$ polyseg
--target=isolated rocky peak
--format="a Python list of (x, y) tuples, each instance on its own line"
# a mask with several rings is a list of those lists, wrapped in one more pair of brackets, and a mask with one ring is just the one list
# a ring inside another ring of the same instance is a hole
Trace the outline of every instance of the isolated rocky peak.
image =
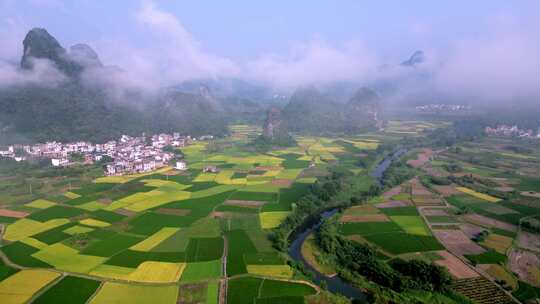
[(21, 61), (21, 68), (26, 69), (33, 69), (34, 65), (34, 59), (50, 60), (57, 68), (68, 76), (73, 77), (78, 77), (83, 70), (88, 67), (103, 67), (96, 52), (92, 48), (85, 44), (77, 44), (71, 47), (69, 53), (62, 47), (58, 41), (43, 28), (34, 28), (28, 32), (23, 42), (23, 55)]
[(100, 60), (96, 52), (89, 46), (86, 44), (80, 43), (74, 45), (70, 47), (69, 57), (76, 62), (86, 67), (104, 67)]
[(363, 87), (356, 91), (356, 92), (352, 97), (349, 102), (349, 103), (358, 105), (379, 106), (380, 99), (377, 93), (371, 89), (364, 87)]
[(276, 107), (271, 107), (267, 112), (266, 119), (263, 128), (263, 137), (268, 139), (273, 140), (280, 137), (288, 136), (288, 132), (284, 122), (282, 116), (280, 108)]
[(422, 63), (425, 61), (425, 55), (423, 51), (418, 50), (414, 52), (410, 58), (403, 62), (402, 63), (403, 66), (410, 66), (412, 67)]
[(380, 110), (380, 97), (376, 92), (368, 88), (364, 87), (358, 90), (349, 101), (346, 106), (346, 115), (351, 123), (356, 127), (361, 128), (371, 126), (378, 126), (380, 122), (379, 114)]
[(58, 41), (43, 28), (34, 28), (28, 32), (23, 41), (23, 54), (21, 62), (21, 67), (25, 69), (32, 69), (33, 67), (32, 58), (43, 59), (47, 59), (57, 63), (65, 60), (66, 50), (60, 45)]

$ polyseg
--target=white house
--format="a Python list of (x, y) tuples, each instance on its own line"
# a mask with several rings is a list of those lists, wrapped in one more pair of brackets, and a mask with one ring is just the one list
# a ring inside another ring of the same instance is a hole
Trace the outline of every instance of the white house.
[(176, 167), (174, 167), (178, 170), (182, 170), (183, 171), (187, 169), (187, 165), (186, 162), (182, 161), (177, 161), (176, 163)]
[(65, 166), (69, 164), (69, 160), (65, 158), (52, 158), (51, 161), (52, 165), (56, 167), (63, 166)]

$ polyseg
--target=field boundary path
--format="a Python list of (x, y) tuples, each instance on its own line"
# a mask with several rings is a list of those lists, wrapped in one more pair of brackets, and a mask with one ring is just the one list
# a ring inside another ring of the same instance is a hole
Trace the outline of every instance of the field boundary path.
[(218, 303), (221, 304), (226, 304), (227, 300), (228, 279), (227, 272), (227, 267), (228, 245), (228, 241), (226, 236), (225, 235), (223, 236), (224, 242), (224, 249), (222, 259), (222, 274), (223, 278), (220, 281), (219, 296)]

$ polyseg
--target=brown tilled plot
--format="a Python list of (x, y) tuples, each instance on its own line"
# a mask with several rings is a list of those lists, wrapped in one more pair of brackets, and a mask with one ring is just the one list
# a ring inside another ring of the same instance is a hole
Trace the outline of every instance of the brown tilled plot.
[(422, 214), (426, 216), (449, 216), (448, 212), (444, 209), (439, 209), (441, 208), (433, 209), (426, 208), (422, 209)]
[(224, 202), (223, 205), (230, 205), (256, 209), (265, 204), (265, 202), (263, 201), (243, 200), (228, 200)]
[(476, 272), (469, 266), (455, 256), (448, 252), (449, 251), (443, 250), (445, 251), (439, 251), (436, 253), (444, 259), (435, 261), (435, 263), (439, 265), (447, 268), (451, 275), (452, 275), (457, 279), (462, 279), (479, 277), (479, 274)]
[(282, 186), (286, 186), (286, 187), (290, 186), (293, 182), (292, 180), (286, 179), (275, 179), (271, 181), (270, 184), (275, 185)]
[(522, 231), (519, 233), (518, 240), (519, 244), (521, 247), (530, 249), (535, 251), (540, 252), (540, 235)]
[(449, 185), (447, 186), (433, 186), (434, 189), (439, 193), (445, 197), (451, 196), (453, 195), (460, 194), (460, 192), (459, 191), (455, 189), (455, 186)]
[(509, 266), (512, 271), (517, 274), (520, 279), (532, 285), (540, 288), (540, 278), (538, 278), (529, 270), (540, 267), (540, 257), (536, 254), (532, 252), (518, 249), (512, 249), (509, 255), (508, 262), (509, 260)]
[(517, 226), (500, 221), (476, 214), (468, 214), (463, 216), (464, 219), (471, 223), (490, 228), (498, 228), (509, 231), (513, 232), (517, 231)]
[(401, 186), (397, 186), (389, 190), (382, 194), (385, 199), (388, 199), (396, 195), (401, 193)]
[(389, 208), (404, 207), (411, 206), (411, 204), (410, 202), (402, 201), (388, 201), (388, 202), (376, 204), (375, 206), (378, 208), (384, 209), (385, 208)]
[(138, 213), (136, 212), (125, 209), (121, 208), (114, 211), (114, 212), (118, 214), (130, 217), (131, 216), (133, 216)]
[(515, 188), (508, 186), (500, 186), (502, 187), (498, 187), (494, 188), (495, 190), (503, 192), (510, 192), (514, 191)]
[(473, 242), (460, 230), (433, 230), (434, 234), (441, 243), (450, 251), (455, 254), (460, 255), (470, 255), (485, 253), (485, 249)]
[(495, 206), (488, 207), (486, 210), (492, 213), (499, 215), (510, 214), (518, 214), (520, 213), (512, 209), (499, 205), (493, 205)]
[(16, 218), (21, 218), (25, 217), (30, 214), (26, 212), (17, 211), (6, 209), (0, 209), (0, 216)]
[(391, 220), (384, 214), (367, 214), (365, 215), (343, 215), (340, 220), (345, 223), (346, 222), (350, 223), (353, 222), (386, 222)]
[(540, 193), (532, 191), (524, 191), (520, 193), (520, 195), (529, 197), (540, 198)]
[(283, 168), (282, 167), (274, 166), (258, 166), (254, 168), (254, 170), (259, 171), (276, 171), (283, 170)]
[(429, 159), (433, 153), (434, 152), (430, 149), (423, 149), (421, 153), (418, 154), (417, 159), (407, 161), (407, 164), (415, 168), (418, 168), (423, 166)]
[(172, 215), (183, 216), (187, 215), (191, 213), (191, 210), (185, 209), (167, 208), (160, 208), (155, 211), (155, 212), (161, 214)]
[(477, 236), (484, 231), (486, 231), (486, 229), (482, 227), (476, 225), (470, 224), (466, 223), (468, 224), (464, 224), (460, 225), (461, 232), (462, 231), (463, 231), (467, 237), (472, 239), (473, 238)]
[(413, 196), (412, 199), (415, 205), (420, 206), (443, 206), (445, 205), (443, 201), (439, 198), (434, 196), (429, 195), (419, 196)]

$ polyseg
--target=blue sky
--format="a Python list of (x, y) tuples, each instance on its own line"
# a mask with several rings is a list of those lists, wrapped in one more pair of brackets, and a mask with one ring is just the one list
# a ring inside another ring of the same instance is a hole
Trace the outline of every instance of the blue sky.
[[(207, 51), (238, 60), (253, 59), (263, 53), (283, 53), (293, 44), (319, 38), (333, 44), (340, 44), (359, 39), (390, 58), (407, 56), (416, 49), (447, 46), (449, 41), (486, 34), (497, 18), (523, 18), (540, 9), (538, 1), (481, 0), (477, 1), (418, 1), (363, 1), (359, 0), (325, 1), (282, 1), (249, 1), (245, 0), (211, 1), (207, 0), (189, 1), (155, 0), (156, 5), (161, 9), (175, 16)], [(141, 1), (116, 0), (112, 1), (94, 0), (65, 1), (57, 0), (0, 0), (0, 18), (13, 20), (26, 29), (33, 26), (45, 27), (66, 45), (82, 41), (90, 42), (105, 37), (122, 37), (135, 46), (145, 44), (145, 38), (141, 33), (142, 29), (136, 25), (134, 16), (141, 6)]]
[[(346, 80), (369, 81), (380, 65), (400, 63), (417, 50), (424, 50), (432, 63), (427, 67), (441, 86), (449, 85), (467, 88), (476, 85), (492, 86), (507, 83), (519, 75), (530, 75), (537, 67), (526, 62), (540, 61), (537, 56), (524, 60), (523, 56), (534, 56), (540, 48), (538, 41), (540, 36), (540, 1), (532, 0), (509, 1), (505, 0), (399, 1), (387, 1), (338, 0), (334, 1), (300, 0), (249, 1), (231, 0), (226, 1), (120, 0), (0, 0), (0, 59), (18, 59), (22, 50), (21, 42), (27, 30), (33, 27), (44, 27), (66, 47), (79, 42), (86, 42), (94, 48), (106, 64), (118, 65), (129, 71), (131, 75), (143, 75), (146, 82), (155, 80), (156, 84), (172, 83), (191, 78), (226, 76), (244, 77), (270, 83), (275, 86), (298, 85)], [(474, 83), (478, 78), (491, 78), (489, 83)], [(401, 71), (392, 71), (390, 77), (401, 77)], [(506, 90), (513, 93), (521, 88), (509, 86)], [(469, 79), (459, 74), (474, 75)], [(456, 64), (464, 70), (455, 70)]]

